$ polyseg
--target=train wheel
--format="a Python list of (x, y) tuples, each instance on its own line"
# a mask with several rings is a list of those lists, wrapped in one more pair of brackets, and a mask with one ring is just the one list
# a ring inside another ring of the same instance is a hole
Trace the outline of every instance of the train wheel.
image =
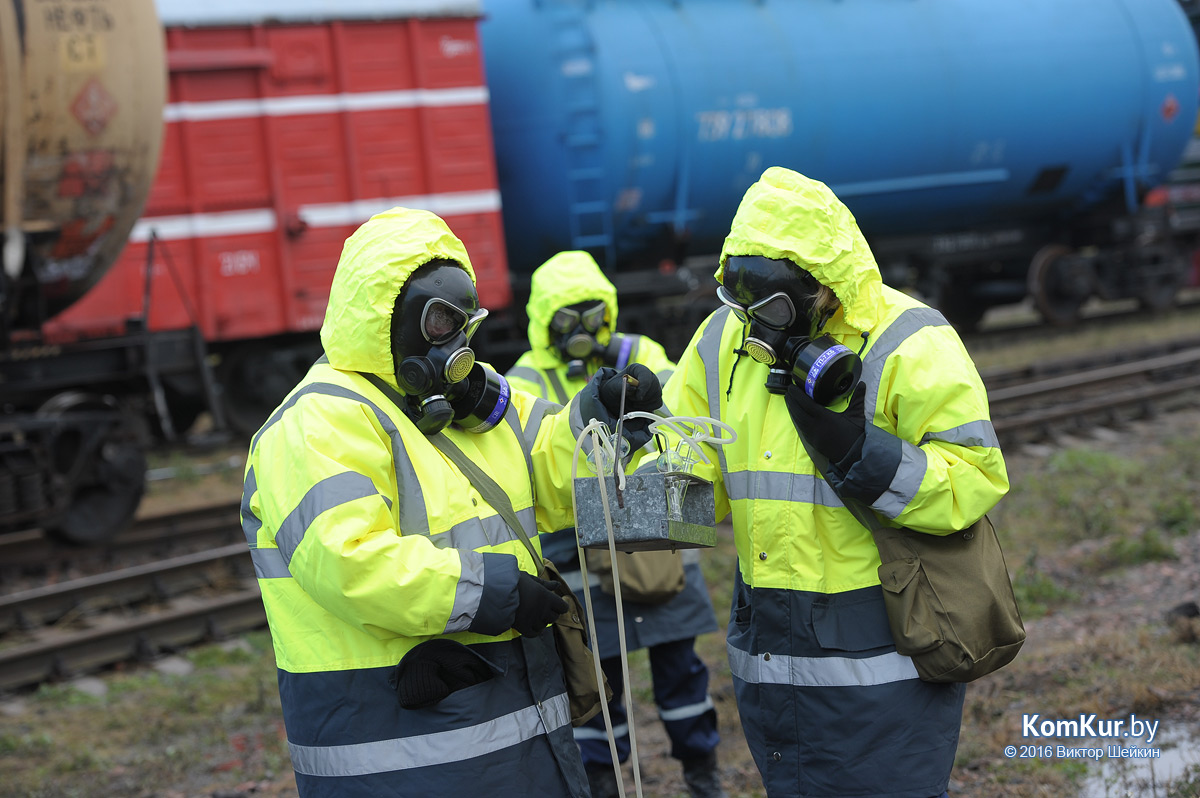
[(101, 399), (74, 394), (64, 394), (49, 401), (38, 413), (44, 417), (56, 417), (63, 422), (62, 428), (49, 446), (59, 486), (72, 492), (63, 512), (45, 526), (46, 535), (57, 541), (77, 546), (96, 545), (109, 540), (130, 524), (144, 493), (146, 468), (145, 453), (135, 425), (114, 407)]
[(1090, 263), (1081, 258), (1071, 257), (1071, 249), (1061, 245), (1047, 245), (1038, 251), (1032, 259), (1028, 274), (1028, 288), (1036, 307), (1046, 322), (1056, 326), (1070, 326), (1078, 321), (1081, 308), (1093, 291), (1094, 271)]

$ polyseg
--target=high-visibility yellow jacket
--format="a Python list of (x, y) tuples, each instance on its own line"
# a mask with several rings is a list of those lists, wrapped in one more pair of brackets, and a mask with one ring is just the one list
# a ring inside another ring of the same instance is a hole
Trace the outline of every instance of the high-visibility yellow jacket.
[[(606, 344), (617, 315), (616, 289), (587, 252), (567, 251), (554, 256), (534, 272), (527, 309), (531, 347), (506, 374), (512, 385), (544, 398), (565, 405), (587, 385), (587, 377), (567, 378), (565, 363), (550, 340), (549, 323), (558, 308), (589, 300), (605, 301), (607, 325), (600, 336)], [(692, 548), (680, 551), (686, 577), (684, 590), (668, 601), (654, 606), (623, 600), (627, 651), (692, 638), (718, 628), (700, 564), (700, 553)], [(600, 653), (604, 659), (620, 655), (615, 597), (601, 591), (599, 578), (592, 572), (591, 592)], [(543, 538), (544, 553), (554, 561), (583, 602), (583, 580), (578, 561), (575, 529), (564, 529)], [(668, 380), (676, 365), (668, 358), (662, 346), (647, 336), (629, 336), (632, 344), (625, 363), (641, 363), (654, 371), (662, 382)], [(697, 714), (708, 707), (696, 707)]]
[(861, 460), (844, 474), (832, 468), (827, 482), (808, 458), (782, 396), (766, 392), (767, 367), (735, 352), (743, 342), (743, 326), (725, 307), (714, 312), (698, 329), (666, 387), (664, 401), (674, 414), (718, 417), (736, 429), (737, 442), (708, 451), (716, 467), (697, 466), (697, 473), (716, 482), (718, 517), (732, 514), (739, 568), (727, 641), (741, 719), (770, 796), (883, 796), (927, 798), (946, 790), (961, 720), (962, 686), (920, 682), (910, 659), (897, 653), (887, 624), (877, 570), (881, 562), (871, 536), (839, 498), (885, 476), (888, 487), (871, 506), (881, 518), (935, 535), (966, 527), (990, 510), (1009, 488), (1006, 469), (990, 419), (986, 391), (957, 334), (938, 312), (883, 284), (868, 247), (849, 211), (825, 186), (784, 169), (772, 168), (749, 190), (736, 215), (721, 257), (751, 254), (797, 262), (834, 291), (842, 304), (823, 331), (863, 356), (868, 428)]
[[(395, 389), (389, 325), (397, 293), (418, 265), (442, 257), (471, 268), (466, 252), (439, 217), (399, 208), (373, 217), (348, 239), (338, 265), (321, 336), (325, 354), (251, 440), (241, 514), (271, 628), (292, 761), (302, 796), (529, 795), (531, 788), (554, 795), (587, 796), (587, 785), (571, 733), (567, 697), (551, 633), (525, 639), (510, 628), (517, 605), (518, 570), (538, 571), (521, 540), (462, 474), (364, 374), (374, 374)], [(550, 403), (515, 390), (503, 423), (485, 434), (468, 434), (453, 426), (443, 433), (503, 488), (536, 547), (536, 528), (555, 529), (571, 523), (570, 463), (580, 422)], [(467, 644), (490, 664), (495, 677), (457, 692), (426, 710), (403, 710), (389, 681), (400, 659), (418, 643), (441, 636)]]
[[(582, 377), (567, 378), (567, 365), (550, 338), (549, 323), (554, 313), (562, 307), (590, 300), (603, 300), (606, 306), (606, 325), (596, 337), (600, 345), (608, 345), (615, 328), (618, 310), (616, 289), (587, 252), (569, 251), (557, 254), (534, 272), (527, 309), (530, 350), (522, 354), (506, 375), (513, 386), (564, 405), (583, 388), (594, 371), (603, 365), (598, 357), (590, 359), (588, 374)], [(674, 367), (661, 344), (646, 336), (626, 335), (629, 346), (617, 368), (636, 362), (648, 366), (664, 383)]]

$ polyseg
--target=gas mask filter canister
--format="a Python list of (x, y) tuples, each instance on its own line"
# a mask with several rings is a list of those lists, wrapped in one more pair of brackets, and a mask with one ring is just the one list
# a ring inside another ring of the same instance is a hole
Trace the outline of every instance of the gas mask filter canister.
[(802, 338), (792, 339), (781, 363), (776, 363), (770, 370), (766, 383), (767, 390), (772, 393), (783, 394), (792, 382), (802, 386), (809, 397), (822, 406), (829, 406), (837, 403), (850, 394), (858, 384), (861, 375), (862, 363), (858, 355), (828, 335), (815, 338)]

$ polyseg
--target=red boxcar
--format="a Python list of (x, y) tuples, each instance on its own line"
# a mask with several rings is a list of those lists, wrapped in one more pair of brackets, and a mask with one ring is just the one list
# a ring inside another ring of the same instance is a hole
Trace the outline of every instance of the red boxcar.
[[(482, 60), (477, 32), (478, 3), (428, 0), (349, 0), (325, 4), (325, 13), (310, 11), (304, 1), (158, 0), (168, 48), (169, 92), (162, 159), (147, 206), (118, 264), (85, 298), (46, 325), (46, 340), (58, 342), (123, 334), (128, 320), (142, 318), (149, 269), (149, 327), (156, 331), (199, 326), (211, 350), (221, 355), (230, 420), (236, 427), (253, 429), (312, 359), (314, 335), (322, 323), (332, 274), (346, 236), (373, 214), (396, 205), (425, 208), (441, 215), (469, 248), (483, 305), (500, 309), (511, 301)], [(296, 361), (265, 388), (263, 376), (294, 353)], [(156, 241), (148, 270), (147, 250), (152, 236)], [(176, 386), (185, 397), (194, 386)]]

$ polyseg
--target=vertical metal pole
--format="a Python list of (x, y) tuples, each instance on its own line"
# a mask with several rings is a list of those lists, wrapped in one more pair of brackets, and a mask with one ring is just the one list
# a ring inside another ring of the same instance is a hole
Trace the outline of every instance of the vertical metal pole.
[(145, 370), (150, 386), (151, 395), (164, 437), (169, 441), (175, 441), (177, 437), (169, 411), (161, 381), (158, 374), (153, 339), (150, 328), (150, 307), (155, 246), (157, 239), (156, 233), (152, 232), (148, 240), (145, 270), (142, 319), (145, 363)]

